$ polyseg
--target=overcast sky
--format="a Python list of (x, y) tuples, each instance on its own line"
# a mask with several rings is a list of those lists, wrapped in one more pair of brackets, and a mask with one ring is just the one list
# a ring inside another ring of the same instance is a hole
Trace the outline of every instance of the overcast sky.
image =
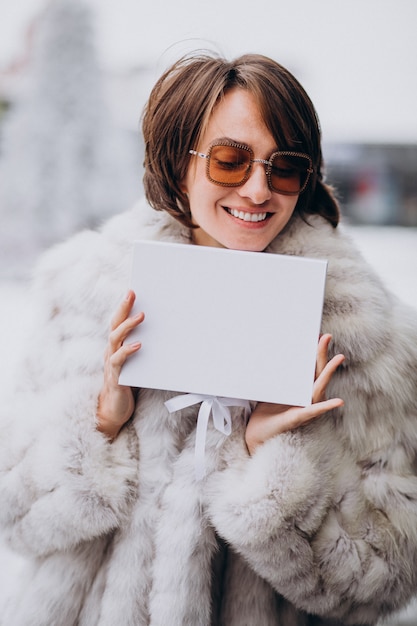
[[(271, 56), (292, 70), (308, 91), (316, 106), (322, 123), (324, 139), (383, 141), (417, 143), (417, 0), (215, 0), (86, 0), (95, 9), (98, 54), (103, 65), (111, 69), (150, 64), (155, 67), (155, 77), (172, 61), (186, 52), (199, 48), (215, 49), (230, 57), (245, 52), (260, 52)], [(27, 23), (49, 0), (0, 0), (0, 67), (4, 67), (19, 52)]]

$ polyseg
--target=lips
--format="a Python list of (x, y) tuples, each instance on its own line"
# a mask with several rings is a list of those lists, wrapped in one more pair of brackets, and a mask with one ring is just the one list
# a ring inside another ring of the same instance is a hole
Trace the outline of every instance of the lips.
[(231, 215), (236, 218), (246, 222), (260, 222), (264, 221), (271, 215), (266, 212), (247, 212), (240, 210), (232, 209), (225, 207), (225, 210)]

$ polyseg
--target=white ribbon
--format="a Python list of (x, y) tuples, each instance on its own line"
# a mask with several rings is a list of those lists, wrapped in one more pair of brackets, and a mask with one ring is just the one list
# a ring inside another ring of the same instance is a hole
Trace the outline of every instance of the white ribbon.
[(210, 416), (212, 413), (214, 427), (225, 436), (229, 436), (232, 430), (230, 406), (239, 406), (244, 407), (247, 414), (251, 411), (249, 401), (231, 398), (220, 397), (202, 394), (189, 393), (187, 394), (176, 396), (165, 402), (165, 405), (169, 412), (172, 413), (201, 402), (197, 420), (195, 452), (195, 466), (196, 480), (199, 481), (205, 476), (205, 462), (204, 458), (207, 429)]

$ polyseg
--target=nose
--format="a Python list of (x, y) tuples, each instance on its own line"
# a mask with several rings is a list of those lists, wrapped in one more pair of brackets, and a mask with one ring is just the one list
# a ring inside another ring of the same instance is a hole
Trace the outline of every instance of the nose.
[(261, 163), (253, 163), (249, 177), (245, 183), (238, 188), (238, 192), (242, 197), (249, 198), (253, 204), (260, 205), (264, 203), (271, 198), (272, 193), (268, 185), (268, 182), (265, 170), (265, 165)]

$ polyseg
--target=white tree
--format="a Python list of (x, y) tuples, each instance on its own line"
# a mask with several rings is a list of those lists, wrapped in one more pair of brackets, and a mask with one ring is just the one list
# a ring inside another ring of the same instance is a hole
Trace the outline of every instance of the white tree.
[(43, 248), (86, 225), (93, 225), (133, 201), (140, 188), (140, 166), (133, 140), (113, 125), (104, 100), (101, 77), (94, 46), (93, 18), (90, 8), (81, 0), (52, 0), (37, 20), (31, 57), (29, 86), (21, 100), (15, 104), (3, 126), (0, 165), (0, 213), (1, 223), (0, 240), (4, 258), (22, 258), (27, 260)]

